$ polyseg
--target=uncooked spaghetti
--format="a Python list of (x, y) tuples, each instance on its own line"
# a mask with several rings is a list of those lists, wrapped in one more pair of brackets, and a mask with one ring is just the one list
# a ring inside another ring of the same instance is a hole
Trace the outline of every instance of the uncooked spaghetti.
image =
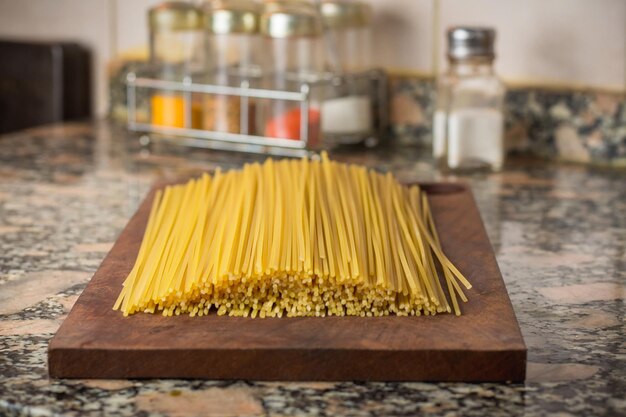
[(419, 187), (402, 185), (389, 174), (381, 174), (363, 167), (330, 161), (324, 152), (320, 160), (268, 160), (262, 164), (247, 164), (241, 170), (217, 171), (181, 185), (169, 186), (155, 195), (142, 243), (135, 263), (114, 306), (126, 315), (138, 312), (160, 313), (166, 316), (185, 314), (202, 316), (214, 311), (219, 315), (254, 317), (336, 316), (431, 315), (444, 312), (460, 314), (458, 298), (467, 301), (460, 285), (468, 289), (472, 286), (443, 252), (427, 198)]

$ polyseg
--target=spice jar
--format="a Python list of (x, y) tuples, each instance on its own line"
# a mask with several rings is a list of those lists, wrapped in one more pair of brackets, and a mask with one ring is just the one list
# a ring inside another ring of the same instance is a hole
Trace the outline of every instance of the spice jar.
[[(150, 9), (148, 15), (150, 34), (150, 58), (155, 77), (163, 80), (181, 82), (188, 77), (192, 79), (200, 74), (205, 64), (206, 52), (202, 14), (200, 10), (189, 3), (183, 2), (165, 2)], [(182, 93), (163, 89), (154, 91), (151, 97), (151, 121), (154, 125), (183, 128), (201, 128), (201, 110), (200, 96), (191, 96), (192, 100), (186, 100)]]
[(331, 143), (352, 143), (361, 142), (371, 134), (373, 110), (369, 79), (365, 77), (355, 77), (355, 74), (371, 69), (371, 6), (365, 2), (354, 0), (326, 0), (321, 3), (321, 12), (326, 33), (329, 66), (333, 71), (342, 75), (343, 82), (329, 91), (322, 107), (322, 129), (325, 140)]
[[(371, 6), (366, 2), (355, 0), (324, 0), (320, 6), (324, 27), (328, 38), (329, 60), (336, 59), (336, 64), (341, 72), (357, 72), (371, 69), (371, 19), (372, 15)], [(330, 68), (333, 69), (332, 61)]]
[(495, 30), (487, 28), (457, 27), (447, 31), (449, 69), (438, 78), (436, 108), (433, 125), (433, 155), (443, 170), (501, 170), (504, 160), (503, 127), (504, 121), (502, 107), (505, 89), (493, 70)]
[[(209, 43), (210, 52), (207, 62), (207, 83), (226, 86), (241, 86), (258, 87), (261, 73), (261, 66), (258, 56), (261, 51), (259, 30), (260, 6), (255, 0), (212, 0), (204, 3), (205, 27)], [(251, 134), (254, 126), (254, 104), (249, 97), (228, 96), (215, 94), (204, 96), (204, 129), (221, 132)]]
[[(287, 91), (299, 91), (303, 83), (311, 83), (320, 79), (324, 64), (322, 29), (318, 11), (314, 5), (306, 2), (294, 2), (279, 1), (266, 3), (260, 22), (260, 28), (264, 44), (263, 48), (269, 56), (267, 64), (268, 73), (264, 80), (264, 86), (269, 89)], [(299, 102), (280, 100), (267, 100), (259, 110), (258, 125), (258, 132), (263, 132), (266, 137), (301, 140), (301, 124), (302, 116)], [(320, 101), (313, 91), (309, 102), (307, 118), (308, 144), (313, 146), (319, 143), (320, 129)]]

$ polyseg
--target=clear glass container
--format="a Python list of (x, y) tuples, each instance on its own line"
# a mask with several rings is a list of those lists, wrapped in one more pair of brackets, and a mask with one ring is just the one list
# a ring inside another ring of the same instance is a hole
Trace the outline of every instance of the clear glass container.
[[(190, 3), (182, 2), (166, 2), (151, 8), (148, 13), (150, 33), (150, 59), (153, 76), (161, 80), (183, 82), (186, 78), (193, 79), (199, 77), (204, 69), (206, 58), (206, 46), (203, 28), (203, 16), (201, 11)], [(191, 95), (191, 99), (186, 99), (183, 93), (163, 89), (154, 91), (151, 97), (151, 123), (155, 125), (182, 128), (201, 128), (201, 109), (200, 96)]]
[[(211, 84), (240, 87), (259, 87), (261, 72), (261, 64), (259, 56), (261, 52), (261, 39), (259, 33), (260, 4), (253, 0), (214, 0), (205, 2), (202, 7), (205, 17), (205, 27), (208, 39), (209, 51), (207, 66), (206, 82)], [(203, 102), (203, 129), (221, 132), (249, 134), (254, 134), (255, 104), (252, 98), (218, 95), (205, 95)]]
[(494, 56), (493, 47), (495, 36), (494, 30), (483, 28), (453, 28), (448, 31), (449, 53), (448, 51), (449, 66), (446, 72), (439, 77), (437, 83), (437, 98), (433, 126), (433, 155), (441, 169), (455, 171), (500, 170), (504, 162), (504, 150), (503, 133), (504, 119), (502, 110), (505, 88), (495, 73), (493, 67)]
[[(267, 74), (264, 78), (264, 88), (287, 91), (299, 91), (304, 83), (313, 83), (320, 80), (324, 67), (324, 50), (321, 21), (317, 9), (311, 4), (299, 1), (290, 2), (282, 1), (266, 3), (261, 19), (260, 30), (263, 37), (263, 46), (267, 59), (266, 63)], [(258, 108), (257, 132), (269, 137), (296, 140), (301, 140), (301, 110), (299, 102), (282, 100), (265, 100), (262, 107)], [(308, 137), (309, 145), (314, 146), (320, 142), (320, 98), (312, 89), (308, 117)]]
[(320, 6), (327, 42), (329, 69), (334, 72), (351, 73), (364, 71), (371, 68), (371, 18), (372, 14), (371, 7), (368, 3), (356, 0), (323, 0)]
[(343, 144), (360, 142), (371, 135), (373, 114), (371, 86), (366, 78), (355, 79), (354, 74), (371, 69), (371, 8), (369, 4), (356, 0), (324, 0), (321, 4), (320, 8), (324, 23), (328, 65), (331, 71), (343, 77), (343, 83), (327, 90), (327, 96), (322, 106), (322, 131), (326, 142)]

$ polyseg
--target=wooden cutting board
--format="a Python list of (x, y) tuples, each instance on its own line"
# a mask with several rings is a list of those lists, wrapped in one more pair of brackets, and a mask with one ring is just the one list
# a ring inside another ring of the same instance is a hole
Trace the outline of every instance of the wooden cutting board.
[(474, 288), (466, 292), (470, 301), (462, 305), (463, 316), (441, 314), (436, 316), (363, 318), (359, 317), (292, 318), (238, 318), (213, 315), (199, 317), (138, 314), (126, 318), (112, 308), (124, 280), (133, 265), (140, 244), (154, 194), (154, 188), (130, 221), (50, 343), (48, 355), (50, 376), (69, 378), (187, 378), (281, 380), (524, 381), (526, 365), (526, 348), (492, 249), (470, 190), (465, 184), (425, 184), (445, 252), (472, 283)]

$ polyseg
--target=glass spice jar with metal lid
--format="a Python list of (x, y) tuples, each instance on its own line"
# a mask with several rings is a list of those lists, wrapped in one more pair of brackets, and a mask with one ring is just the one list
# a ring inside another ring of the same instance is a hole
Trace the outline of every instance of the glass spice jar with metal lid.
[[(371, 7), (367, 2), (356, 0), (322, 0), (320, 7), (324, 26), (329, 42), (329, 60), (335, 60), (340, 71), (348, 73), (364, 71), (371, 68), (371, 28), (372, 12)], [(330, 67), (334, 70), (332, 61)]]
[[(202, 7), (205, 18), (205, 26), (209, 47), (207, 66), (206, 83), (218, 85), (258, 87), (261, 75), (261, 64), (259, 56), (262, 51), (259, 32), (260, 4), (253, 0), (211, 0), (203, 3)], [(255, 117), (254, 104), (251, 98), (213, 94), (204, 96), (203, 109), (204, 129), (221, 132), (249, 134), (253, 133)]]
[[(264, 44), (263, 48), (267, 55), (267, 74), (264, 78), (264, 87), (275, 90), (292, 91), (299, 91), (303, 83), (310, 83), (318, 81), (323, 73), (325, 60), (320, 15), (316, 7), (311, 3), (299, 1), (294, 2), (280, 1), (266, 2), (260, 22), (260, 29)], [(320, 137), (320, 97), (315, 97), (315, 92), (311, 91), (308, 112), (305, 118), (308, 122), (303, 130), (301, 125), (302, 117), (300, 103), (286, 100), (266, 100), (261, 108), (257, 109), (259, 113), (257, 131), (269, 137), (297, 140), (302, 140), (301, 132), (306, 129), (309, 146), (318, 145)]]
[(505, 88), (494, 72), (493, 65), (495, 55), (494, 51), (495, 31), (489, 28), (465, 27), (457, 27), (447, 30), (449, 67), (446, 72), (438, 77), (436, 107), (433, 124), (433, 155), (443, 170), (501, 170), (504, 160), (503, 130), (504, 120), (502, 108)]
[(320, 6), (327, 43), (327, 53), (330, 70), (342, 76), (344, 82), (327, 91), (328, 95), (322, 106), (322, 130), (326, 142), (333, 143), (356, 143), (364, 140), (371, 135), (373, 110), (370, 83), (368, 77), (354, 77), (358, 73), (371, 69), (371, 6), (366, 2), (355, 0), (323, 0)]
[[(194, 78), (200, 75), (205, 65), (206, 55), (205, 37), (203, 27), (203, 14), (198, 8), (187, 2), (166, 2), (149, 9), (148, 16), (150, 35), (150, 62), (154, 77), (163, 80), (181, 82), (188, 78)], [(164, 89), (154, 91), (151, 97), (151, 122), (155, 125), (182, 128), (201, 128), (201, 104), (199, 96), (193, 95), (191, 100), (186, 100), (183, 93)]]

